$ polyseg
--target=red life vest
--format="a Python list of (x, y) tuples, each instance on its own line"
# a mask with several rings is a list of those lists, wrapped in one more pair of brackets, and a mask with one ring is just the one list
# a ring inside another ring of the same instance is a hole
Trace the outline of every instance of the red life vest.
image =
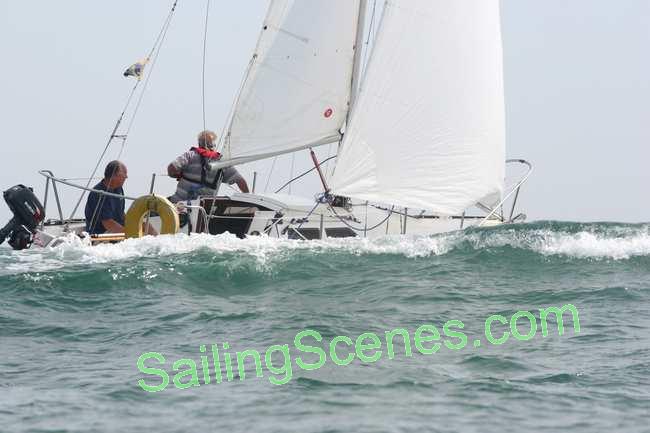
[[(216, 173), (212, 182), (208, 182), (207, 176), (209, 171), (208, 160), (219, 160), (222, 155), (218, 152), (200, 147), (191, 147), (191, 150), (196, 152), (201, 157), (201, 179), (199, 183), (204, 186), (212, 189), (216, 188), (222, 177), (221, 169)], [(181, 173), (181, 178), (182, 178), (190, 182), (197, 183), (197, 181), (187, 177)]]
[(204, 148), (200, 147), (193, 147), (190, 149), (196, 152), (201, 156), (208, 159), (217, 159), (217, 160), (221, 158), (221, 154), (218, 152)]

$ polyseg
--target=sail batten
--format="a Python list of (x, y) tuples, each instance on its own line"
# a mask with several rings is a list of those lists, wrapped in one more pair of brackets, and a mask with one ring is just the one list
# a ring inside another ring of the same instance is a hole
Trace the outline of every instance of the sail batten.
[(305, 144), (338, 135), (348, 113), (354, 54), (354, 42), (356, 37), (360, 0), (272, 0), (266, 17), (253, 61), (236, 104), (222, 149), (226, 160), (239, 161), (265, 154), (280, 154), (303, 148)]
[(335, 193), (360, 199), (411, 208), (426, 209), (442, 214), (458, 214), (481, 199), (502, 195), (505, 166), (505, 116), (499, 0), (388, 0), (386, 4), (360, 93), (350, 118), (330, 186)]

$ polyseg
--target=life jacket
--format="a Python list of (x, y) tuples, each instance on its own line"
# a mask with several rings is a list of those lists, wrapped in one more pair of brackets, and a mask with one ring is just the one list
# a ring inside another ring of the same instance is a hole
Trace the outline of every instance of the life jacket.
[(190, 150), (195, 152), (201, 157), (201, 171), (200, 180), (196, 178), (188, 176), (184, 173), (180, 176), (184, 179), (193, 183), (198, 183), (210, 189), (216, 189), (221, 179), (222, 170), (220, 169), (216, 172), (211, 183), (208, 179), (208, 174), (211, 169), (209, 162), (221, 159), (221, 154), (218, 152), (204, 148), (198, 147), (191, 147)]
[(221, 154), (218, 152), (204, 148), (198, 147), (191, 147), (190, 151), (191, 150), (196, 152), (201, 156), (205, 158), (211, 159), (215, 159), (217, 160), (221, 158)]

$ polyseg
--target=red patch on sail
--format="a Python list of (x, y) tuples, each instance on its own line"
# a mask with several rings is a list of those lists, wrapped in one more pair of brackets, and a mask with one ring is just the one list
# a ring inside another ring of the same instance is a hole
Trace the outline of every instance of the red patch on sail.
[(324, 113), (324, 117), (327, 118), (331, 117), (333, 113), (333, 110), (330, 108), (328, 108)]

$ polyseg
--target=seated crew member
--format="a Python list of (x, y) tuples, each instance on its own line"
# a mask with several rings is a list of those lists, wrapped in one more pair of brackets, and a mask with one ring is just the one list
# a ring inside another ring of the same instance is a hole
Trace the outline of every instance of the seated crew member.
[[(103, 195), (96, 192), (90, 192), (85, 208), (86, 230), (89, 234), (94, 235), (108, 233), (124, 233), (125, 209), (125, 199), (112, 196)], [(93, 189), (108, 192), (114, 194), (125, 195), (122, 187), (128, 177), (126, 165), (119, 161), (112, 161), (107, 164), (104, 173), (104, 179), (94, 186)], [(146, 233), (153, 235), (157, 234), (155, 230), (149, 225)]]
[(181, 201), (194, 199), (201, 195), (214, 195), (221, 171), (221, 182), (231, 185), (236, 183), (242, 193), (248, 193), (249, 189), (246, 181), (234, 167), (229, 167), (219, 170), (215, 170), (210, 167), (209, 163), (220, 159), (221, 155), (215, 151), (216, 140), (217, 136), (214, 132), (205, 130), (198, 135), (198, 147), (193, 147), (181, 155), (168, 166), (168, 175), (177, 179), (178, 183), (177, 189), (174, 195), (169, 200), (174, 203)]

